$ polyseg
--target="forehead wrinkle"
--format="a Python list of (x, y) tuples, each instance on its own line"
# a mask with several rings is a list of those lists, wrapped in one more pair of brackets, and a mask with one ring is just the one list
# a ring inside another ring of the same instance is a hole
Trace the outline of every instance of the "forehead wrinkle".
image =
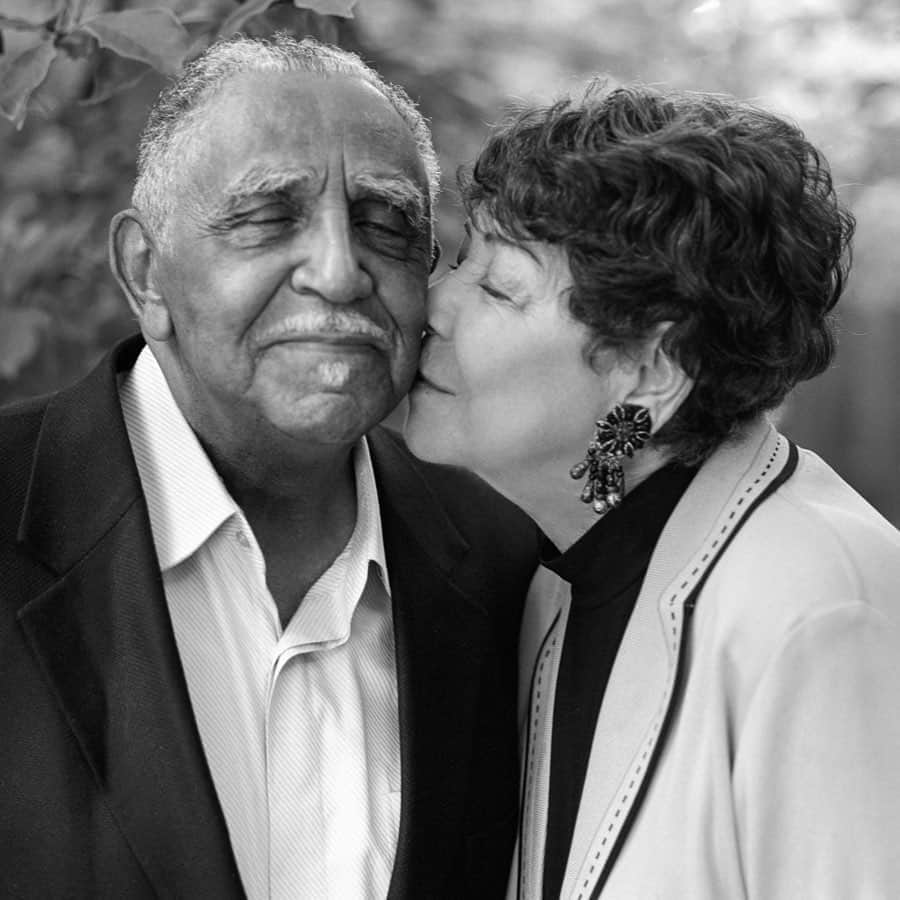
[(359, 173), (352, 178), (351, 185), (354, 194), (387, 201), (391, 205), (404, 210), (418, 227), (423, 225), (426, 219), (426, 198), (424, 192), (410, 179), (402, 175), (375, 175), (368, 173)]
[[(363, 110), (359, 118), (365, 127), (365, 137), (368, 143), (381, 143), (386, 150), (395, 151), (400, 143), (404, 143), (407, 136), (412, 142), (413, 136), (395, 110), (386, 106), (382, 109), (374, 109), (370, 108)], [(391, 121), (385, 121), (384, 114), (387, 110)], [(379, 94), (380, 100), (385, 101), (384, 97)]]

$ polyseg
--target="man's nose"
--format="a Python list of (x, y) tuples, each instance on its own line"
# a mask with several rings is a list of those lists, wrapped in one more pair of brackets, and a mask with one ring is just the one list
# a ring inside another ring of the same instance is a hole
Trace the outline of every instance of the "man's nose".
[(321, 211), (310, 224), (302, 238), (302, 257), (295, 266), (291, 276), (291, 287), (299, 293), (312, 292), (331, 303), (340, 304), (350, 303), (370, 295), (374, 288), (371, 276), (362, 265), (354, 238), (348, 210), (340, 208), (332, 208)]

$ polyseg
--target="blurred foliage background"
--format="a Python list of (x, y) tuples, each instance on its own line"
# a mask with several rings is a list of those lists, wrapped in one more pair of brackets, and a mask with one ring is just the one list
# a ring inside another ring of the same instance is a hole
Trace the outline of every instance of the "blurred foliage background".
[[(827, 155), (841, 193), (858, 217), (854, 272), (841, 309), (841, 344), (837, 362), (826, 375), (799, 388), (780, 413), (781, 426), (794, 440), (819, 452), (893, 521), (900, 525), (900, 481), (895, 455), (900, 439), (900, 352), (900, 4), (895, 0), (360, 0), (316, 0), (274, 3), (269, 0), (0, 0), (3, 49), (0, 72), (0, 166), (0, 403), (57, 388), (86, 372), (115, 340), (135, 329), (106, 263), (106, 228), (112, 213), (129, 204), (137, 132), (165, 77), (154, 69), (172, 70), (224, 28), (264, 34), (279, 27), (329, 40), (360, 53), (389, 79), (403, 84), (431, 120), (445, 175), (438, 229), (447, 259), (454, 254), (461, 220), (453, 186), (456, 167), (476, 155), (486, 129), (512, 101), (549, 101), (563, 92), (577, 91), (589, 75), (606, 72), (613, 82), (632, 80), (732, 93), (791, 117)], [(32, 75), (14, 71), (10, 62), (29, 50), (48, 75), (25, 103), (22, 84)], [(108, 14), (124, 11), (142, 14), (118, 35)]]

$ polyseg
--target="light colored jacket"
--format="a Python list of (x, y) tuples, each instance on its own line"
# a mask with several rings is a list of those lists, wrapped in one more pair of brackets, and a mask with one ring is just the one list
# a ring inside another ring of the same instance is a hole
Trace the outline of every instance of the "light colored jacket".
[[(578, 900), (601, 896), (603, 900), (895, 900), (900, 897), (900, 534), (814, 454), (798, 448), (762, 422), (741, 439), (718, 450), (702, 467), (664, 527), (614, 665), (598, 720), (561, 896)], [(540, 571), (527, 606), (521, 641), (523, 765), (521, 832), (508, 897), (530, 900), (541, 896), (555, 686), (570, 601), (568, 585), (547, 570)]]

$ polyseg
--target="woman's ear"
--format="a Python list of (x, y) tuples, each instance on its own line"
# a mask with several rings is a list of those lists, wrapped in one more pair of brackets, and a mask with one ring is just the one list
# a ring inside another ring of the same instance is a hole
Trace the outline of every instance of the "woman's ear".
[(649, 410), (653, 424), (653, 431), (657, 431), (671, 419), (685, 400), (693, 387), (694, 381), (665, 348), (665, 337), (673, 323), (663, 322), (656, 325), (638, 349), (633, 352), (627, 351), (632, 366), (632, 387), (623, 398), (622, 402), (644, 406)]
[(118, 213), (111, 221), (109, 240), (110, 265), (113, 272), (139, 322), (142, 332), (146, 338), (158, 341), (167, 341), (173, 335), (173, 323), (165, 300), (156, 282), (155, 267), (157, 250), (138, 211), (130, 209)]

